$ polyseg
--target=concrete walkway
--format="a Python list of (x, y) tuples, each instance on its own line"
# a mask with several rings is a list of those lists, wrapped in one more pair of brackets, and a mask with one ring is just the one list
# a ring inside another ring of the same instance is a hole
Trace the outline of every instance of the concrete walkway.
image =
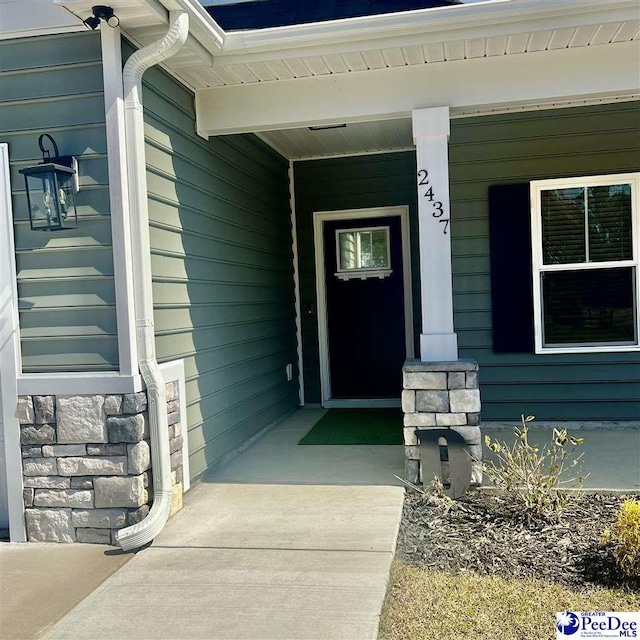
[[(402, 447), (395, 463), (383, 462), (383, 452), (371, 451), (372, 457), (358, 449), (380, 450), (388, 447), (297, 447), (297, 442), (322, 413), (307, 410), (296, 414), (221, 471), (196, 487), (187, 497), (184, 509), (174, 517), (151, 547), (143, 551), (81, 603), (45, 637), (52, 639), (116, 639), (307, 640), (375, 640), (402, 509), (403, 489), (392, 485), (402, 465)], [(286, 441), (294, 444), (303, 461), (290, 462), (278, 456)], [(236, 472), (246, 484), (234, 483)]]
[[(297, 446), (300, 439), (325, 412), (309, 409), (294, 414), (225, 467), (215, 472), (186, 496), (184, 510), (174, 517), (151, 547), (142, 551), (65, 617), (46, 638), (72, 640), (166, 639), (254, 640), (374, 640), (402, 510), (403, 490), (394, 475), (403, 476), (403, 446)], [(589, 488), (632, 490), (640, 488), (640, 428), (583, 429), (585, 465), (591, 474), (586, 484)], [(507, 425), (483, 424), (483, 431), (502, 440), (512, 440), (515, 423)], [(547, 441), (550, 436), (550, 426), (537, 423), (532, 440)]]
[(34, 543), (25, 544), (2, 542), (0, 546), (0, 637), (4, 640), (34, 640), (42, 635), (130, 558), (110, 546), (81, 544), (57, 545)]

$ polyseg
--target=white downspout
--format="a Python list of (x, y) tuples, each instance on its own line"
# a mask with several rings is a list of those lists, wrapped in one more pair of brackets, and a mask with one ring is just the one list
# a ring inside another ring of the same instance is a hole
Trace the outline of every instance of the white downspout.
[(123, 550), (131, 550), (142, 546), (151, 541), (160, 533), (168, 518), (171, 503), (170, 456), (167, 417), (165, 383), (156, 359), (153, 314), (152, 281), (146, 172), (145, 143), (142, 98), (142, 76), (146, 70), (175, 54), (187, 40), (189, 25), (188, 15), (183, 12), (170, 12), (169, 30), (163, 38), (135, 52), (126, 62), (123, 72), (127, 174), (131, 215), (132, 255), (136, 326), (136, 338), (138, 349), (138, 365), (147, 390), (154, 496), (152, 507), (146, 518), (140, 522), (119, 531), (116, 535), (116, 540)]

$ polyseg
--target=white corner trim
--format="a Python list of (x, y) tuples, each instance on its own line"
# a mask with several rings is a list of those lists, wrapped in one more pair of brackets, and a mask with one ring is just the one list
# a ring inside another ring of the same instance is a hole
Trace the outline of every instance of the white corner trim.
[(101, 43), (108, 160), (109, 189), (117, 322), (118, 336), (119, 370), (122, 376), (132, 376), (138, 374), (133, 283), (129, 201), (126, 162), (126, 148), (124, 126), (124, 109), (120, 28), (100, 27)]
[[(631, 173), (611, 174), (531, 181), (530, 187), (533, 295), (535, 354), (607, 353), (640, 351), (640, 277), (638, 272), (640, 268), (640, 172)], [(565, 346), (544, 346), (543, 307), (541, 277), (542, 272), (577, 270), (588, 270), (596, 268), (614, 268), (616, 267), (633, 267), (636, 271), (635, 284), (636, 322), (636, 343), (629, 345), (610, 344)], [(631, 207), (633, 256), (631, 260), (612, 262), (586, 263), (574, 265), (545, 265), (543, 261), (541, 210), (541, 194), (543, 190), (616, 184), (630, 183), (632, 187)]]
[(161, 371), (166, 382), (178, 381), (180, 408), (180, 420), (182, 428), (183, 443), (182, 450), (183, 472), (183, 492), (187, 492), (191, 488), (188, 434), (185, 368), (184, 359), (164, 363), (159, 365)]
[[(406, 358), (414, 358), (413, 298), (411, 272), (411, 257), (409, 211), (408, 205), (348, 210), (314, 212), (313, 217), (317, 303), (317, 313), (322, 407), (334, 406), (335, 401), (331, 400), (331, 387), (329, 357), (327, 309), (325, 267), (324, 228), (324, 222), (340, 220), (356, 220), (366, 218), (378, 218), (394, 216), (400, 216), (401, 222), (405, 324), (405, 336)], [(364, 400), (355, 402), (360, 406), (377, 406), (374, 401)]]
[(292, 233), (293, 270), (294, 280), (295, 316), (297, 349), (298, 371), (299, 399), (299, 405), (304, 407), (305, 401), (303, 363), (302, 336), (301, 317), (301, 300), (300, 295), (299, 272), (298, 243), (294, 175), (294, 166), (292, 161), (289, 161), (289, 167), (288, 171), (289, 177), (290, 202)]
[(22, 458), (20, 440), (20, 427), (16, 414), (18, 399), (17, 379), (21, 365), (19, 325), (18, 315), (13, 220), (10, 183), (10, 174), (8, 148), (7, 143), (0, 143), (0, 395), (1, 424), (4, 430), (5, 470), (0, 469), (0, 473), (6, 472), (6, 479), (10, 537), (12, 541), (22, 542), (26, 540), (24, 513), (22, 473)]
[(450, 133), (450, 115), (448, 106), (420, 109), (412, 111), (412, 127), (414, 143), (420, 138), (424, 137), (443, 136), (449, 137)]

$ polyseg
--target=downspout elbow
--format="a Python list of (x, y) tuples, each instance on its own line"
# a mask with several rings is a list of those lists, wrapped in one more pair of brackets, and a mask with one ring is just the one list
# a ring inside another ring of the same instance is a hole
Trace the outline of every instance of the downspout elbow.
[(129, 195), (131, 210), (131, 234), (135, 240), (132, 249), (138, 366), (147, 389), (154, 496), (150, 513), (140, 522), (117, 532), (115, 541), (126, 551), (138, 548), (153, 540), (163, 528), (169, 516), (172, 498), (170, 456), (165, 383), (156, 358), (153, 319), (152, 278), (151, 267), (144, 128), (142, 97), (142, 76), (147, 69), (174, 55), (186, 41), (189, 28), (188, 14), (181, 12), (171, 12), (169, 30), (163, 38), (140, 49), (129, 58), (123, 70), (126, 152)]

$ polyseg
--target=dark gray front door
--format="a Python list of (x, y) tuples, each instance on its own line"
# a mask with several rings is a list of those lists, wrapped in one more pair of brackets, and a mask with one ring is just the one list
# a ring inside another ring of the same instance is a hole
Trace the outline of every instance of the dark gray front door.
[(397, 216), (324, 222), (325, 271), (329, 365), (332, 399), (367, 399), (399, 397), (402, 386), (401, 372), (406, 353), (401, 217)]

